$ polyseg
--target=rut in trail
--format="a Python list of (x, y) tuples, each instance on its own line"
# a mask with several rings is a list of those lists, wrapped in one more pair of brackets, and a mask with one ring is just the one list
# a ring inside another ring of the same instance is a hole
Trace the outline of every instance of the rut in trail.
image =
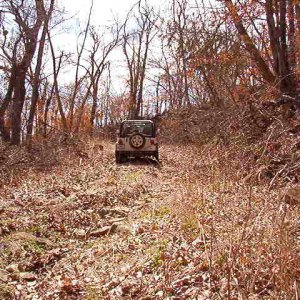
[[(29, 172), (17, 188), (9, 188), (2, 192), (1, 199), (3, 231), (1, 239), (5, 248), (5, 254), (1, 261), (6, 286), (19, 298), (50, 299), (70, 296), (87, 298), (89, 293), (112, 297), (120, 297), (120, 293), (125, 293), (123, 286), (132, 276), (136, 281), (133, 285), (141, 286), (141, 276), (143, 268), (153, 268), (151, 260), (155, 255), (155, 248), (165, 244), (168, 239), (172, 238), (172, 234), (165, 232), (162, 224), (165, 215), (169, 213), (166, 201), (172, 194), (178, 191), (181, 180), (180, 174), (181, 162), (163, 155), (170, 149), (162, 149), (163, 166), (149, 159), (132, 160), (123, 164), (115, 165), (113, 144), (106, 144), (103, 151), (90, 152), (87, 157), (68, 160), (64, 165), (55, 167), (49, 172)], [(110, 294), (114, 286), (121, 287)], [(129, 295), (132, 289), (127, 286)]]

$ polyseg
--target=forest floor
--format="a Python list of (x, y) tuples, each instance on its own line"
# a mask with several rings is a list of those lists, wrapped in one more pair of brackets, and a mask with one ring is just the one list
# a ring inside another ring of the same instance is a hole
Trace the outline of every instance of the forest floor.
[(0, 195), (0, 299), (190, 299), (295, 299), (293, 295), (300, 295), (299, 286), (299, 206), (285, 203), (278, 190), (249, 184), (239, 174), (239, 170), (232, 170), (228, 165), (225, 170), (221, 161), (193, 146), (161, 146), (161, 164), (149, 159), (130, 160), (120, 165), (115, 164), (113, 143), (94, 141), (75, 155), (73, 150), (58, 164), (48, 168), (31, 168), (2, 188)]

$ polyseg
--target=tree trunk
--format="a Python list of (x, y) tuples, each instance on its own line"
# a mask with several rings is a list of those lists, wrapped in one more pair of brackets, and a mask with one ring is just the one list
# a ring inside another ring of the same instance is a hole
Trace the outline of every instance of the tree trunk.
[(294, 5), (292, 0), (288, 0), (288, 9), (289, 29), (288, 35), (289, 43), (289, 47), (290, 67), (293, 72), (294, 71), (296, 66), (296, 47), (295, 43), (296, 39), (295, 32), (295, 12)]
[(45, 21), (41, 38), (38, 51), (37, 62), (34, 75), (33, 82), (33, 87), (29, 117), (27, 127), (27, 139), (30, 144), (31, 140), (33, 130), (33, 126), (34, 118), (36, 112), (36, 108), (39, 96), (40, 75), (41, 71), (43, 55), (44, 53), (44, 49), (48, 27), (49, 21), (51, 17), (53, 11), (54, 5), (54, 0), (51, 0), (50, 7), (46, 18)]
[(58, 76), (60, 69), (62, 61), (63, 53), (60, 54), (58, 66), (56, 66), (56, 59), (53, 45), (51, 40), (51, 36), (49, 30), (48, 30), (47, 34), (48, 36), (51, 53), (52, 58), (53, 72), (53, 81), (54, 89), (57, 101), (59, 113), (60, 113), (62, 124), (65, 135), (69, 134), (68, 133), (67, 121), (65, 115), (63, 108), (63, 107), (60, 96), (58, 85)]
[(54, 91), (54, 85), (52, 85), (50, 96), (48, 96), (46, 101), (44, 113), (43, 126), (44, 124), (43, 129), (43, 136), (46, 137), (47, 135), (48, 116), (48, 114), (50, 106)]
[(12, 4), (12, 9), (15, 13), (17, 22), (20, 27), (24, 31), (22, 31), (24, 42), (24, 53), (20, 63), (16, 63), (15, 70), (15, 79), (13, 101), (12, 105), (11, 120), (12, 131), (11, 134), (11, 143), (18, 146), (21, 142), (22, 118), (22, 112), (25, 100), (26, 92), (25, 86), (26, 74), (31, 63), (35, 52), (37, 44), (37, 40), (40, 28), (44, 20), (45, 14), (44, 3), (40, 0), (36, 0), (35, 2), (36, 18), (35, 22), (31, 28), (20, 17), (18, 13), (18, 8)]
[(91, 125), (90, 132), (91, 136), (93, 135), (93, 131), (95, 119), (97, 107), (97, 100), (98, 90), (98, 86), (94, 86), (93, 89), (92, 97), (93, 101), (92, 106), (90, 118), (90, 127)]
[(16, 73), (16, 78), (14, 90), (14, 94), (12, 106), (11, 119), (12, 126), (11, 143), (14, 145), (20, 145), (21, 141), (22, 119), (22, 112), (25, 99), (26, 92), (25, 85), (26, 73), (26, 69), (22, 66), (17, 68)]
[(271, 51), (272, 51), (273, 61), (273, 68), (278, 77), (280, 76), (279, 61), (280, 46), (278, 38), (278, 34), (274, 19), (273, 2), (272, 0), (266, 0), (265, 6), (267, 21), (269, 34)]
[(143, 106), (143, 91), (146, 68), (146, 65), (148, 56), (149, 42), (149, 36), (147, 31), (147, 40), (145, 46), (145, 50), (143, 59), (143, 63), (141, 68), (140, 73), (139, 87), (137, 99), (136, 118), (138, 118), (140, 114), (142, 118), (143, 114), (142, 110)]
[(9, 81), (9, 83), (6, 95), (1, 105), (0, 110), (0, 132), (4, 141), (9, 142), (10, 140), (10, 133), (8, 128), (6, 128), (5, 123), (5, 115), (8, 107), (12, 99), (13, 91), (16, 79), (15, 68), (13, 65)]
[(232, 2), (232, 0), (224, 0), (225, 5), (229, 12), (232, 18), (236, 28), (239, 34), (241, 39), (244, 43), (246, 48), (250, 55), (251, 55), (252, 59), (259, 69), (264, 80), (270, 84), (274, 84), (276, 80), (276, 78), (262, 57), (259, 51), (250, 37), (243, 24), (241, 18), (238, 14), (237, 12), (237, 8), (235, 6)]
[(92, 0), (90, 7), (87, 23), (84, 32), (84, 36), (83, 41), (78, 54), (76, 66), (75, 81), (74, 91), (70, 100), (69, 122), (70, 131), (72, 131), (73, 127), (74, 118), (75, 112), (75, 104), (76, 98), (78, 91), (78, 87), (79, 89), (82, 79), (81, 77), (79, 80), (79, 71), (81, 63), (81, 59), (85, 46), (88, 35), (88, 31), (90, 27), (91, 18), (93, 9), (94, 2)]
[(92, 102), (93, 100), (92, 107), (90, 117), (90, 127), (91, 125), (90, 133), (92, 137), (93, 132), (95, 119), (96, 115), (97, 108), (98, 90), (99, 82), (102, 72), (99, 75), (99, 71), (98, 74), (97, 73), (96, 78), (93, 83)]
[(294, 84), (293, 75), (291, 74), (289, 65), (287, 49), (287, 35), (286, 16), (287, 8), (286, 4), (286, 0), (280, 0), (280, 41), (281, 45), (280, 58), (279, 66), (280, 64), (280, 88), (283, 93), (293, 93), (294, 91)]

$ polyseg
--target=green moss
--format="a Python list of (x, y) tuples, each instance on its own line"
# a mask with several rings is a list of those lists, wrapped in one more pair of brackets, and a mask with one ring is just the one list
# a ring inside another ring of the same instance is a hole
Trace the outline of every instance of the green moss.
[(198, 228), (198, 220), (195, 215), (191, 214), (192, 215), (186, 216), (182, 219), (181, 225), (181, 229), (186, 232), (191, 233), (195, 232)]
[(228, 258), (228, 253), (223, 253), (219, 255), (216, 261), (216, 264), (220, 266), (220, 267), (222, 266), (227, 262)]
[(38, 254), (43, 253), (45, 250), (44, 246), (36, 241), (30, 241), (25, 245), (25, 249), (26, 247), (30, 252)]
[(168, 240), (164, 239), (163, 239), (154, 243), (152, 247), (147, 250), (147, 254), (149, 255), (151, 262), (151, 269), (153, 269), (154, 270), (162, 265), (164, 260), (164, 254), (166, 250), (168, 244)]
[(15, 299), (14, 298), (15, 291), (13, 287), (5, 284), (0, 284), (0, 299), (5, 300)]
[(84, 298), (86, 300), (100, 300), (104, 298), (101, 296), (102, 292), (98, 290), (97, 289), (96, 287), (92, 286), (87, 286), (85, 290), (86, 294)]
[(169, 207), (165, 206), (162, 206), (160, 207), (154, 211), (154, 216), (157, 217), (162, 218), (166, 216), (166, 215), (170, 215), (171, 213), (171, 211)]

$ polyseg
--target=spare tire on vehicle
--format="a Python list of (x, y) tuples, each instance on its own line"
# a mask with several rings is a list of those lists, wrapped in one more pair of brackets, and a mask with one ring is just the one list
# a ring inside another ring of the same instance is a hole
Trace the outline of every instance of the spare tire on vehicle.
[(145, 137), (143, 135), (139, 134), (133, 134), (129, 139), (130, 146), (136, 149), (142, 148), (144, 146), (145, 142)]

